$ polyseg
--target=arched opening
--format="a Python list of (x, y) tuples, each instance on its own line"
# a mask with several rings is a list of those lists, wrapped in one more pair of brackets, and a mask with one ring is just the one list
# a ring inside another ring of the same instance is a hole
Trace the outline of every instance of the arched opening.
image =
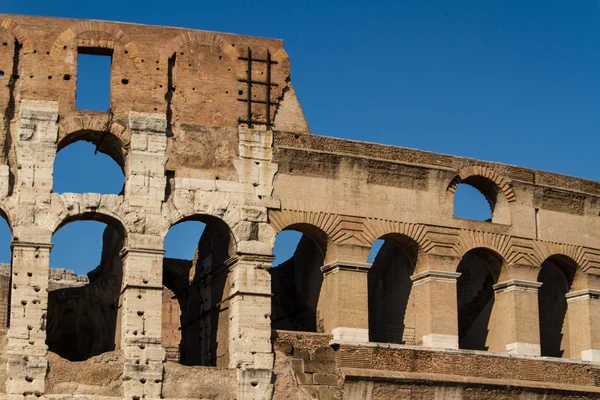
[(372, 265), (368, 272), (369, 326), (369, 340), (373, 342), (380, 342), (406, 344), (415, 345), (415, 311), (413, 299), (411, 295), (412, 285), (411, 277), (414, 273), (417, 261), (419, 249), (418, 244), (411, 239), (402, 235), (391, 234), (385, 236), (374, 244), (374, 250), (381, 245), (372, 261)]
[(490, 338), (490, 323), (495, 297), (493, 285), (497, 282), (503, 263), (501, 257), (489, 249), (477, 248), (466, 253), (459, 264), (457, 271), (461, 274), (457, 282), (458, 321), (459, 339), (459, 349), (488, 350)]
[(568, 345), (566, 331), (565, 319), (567, 312), (567, 306), (566, 295), (570, 289), (577, 269), (576, 263), (571, 259), (565, 256), (559, 255), (554, 255), (545, 260), (538, 275), (538, 282), (543, 284), (538, 290), (538, 300), (541, 355), (552, 357), (563, 357)]
[(124, 171), (124, 160), (120, 142), (108, 132), (82, 132), (70, 134), (59, 143), (59, 150), (55, 158), (53, 174), (53, 191), (57, 193), (89, 193), (112, 194), (122, 194), (125, 182)]
[(11, 247), (12, 233), (7, 221), (0, 213), (0, 330), (9, 326), (10, 322), (10, 297), (11, 275), (11, 262), (12, 256)]
[(492, 219), (492, 210), (490, 209), (490, 205), (484, 195), (476, 188), (467, 184), (460, 183), (457, 187), (454, 197), (454, 216), (459, 218), (483, 221), (490, 222)]
[(195, 365), (227, 367), (229, 362), (228, 349), (228, 294), (224, 288), (228, 287), (229, 271), (227, 261), (232, 256), (233, 242), (229, 229), (225, 223), (217, 218), (208, 216), (197, 216), (174, 224), (166, 235), (164, 247), (166, 251), (163, 263), (163, 344), (166, 350), (168, 360), (187, 365)]
[(454, 193), (453, 197), (454, 217), (459, 218), (506, 224), (510, 224), (510, 213), (507, 198), (495, 182), (488, 178), (478, 175), (474, 175), (463, 179), (458, 177), (450, 184), (450, 188)]
[(289, 227), (277, 235), (274, 248), (274, 253), (277, 257), (271, 270), (272, 278), (272, 302), (271, 323), (273, 329), (312, 332), (324, 332), (323, 315), (320, 302), (323, 279), (322, 267), (324, 263), (327, 239), (325, 233), (312, 226), (300, 224)]
[(107, 219), (102, 222), (85, 220), (96, 216), (80, 216), (79, 220), (67, 222), (57, 229), (52, 239), (53, 248), (50, 254), (50, 263), (47, 326), (47, 343), (49, 350), (71, 361), (82, 361), (92, 357), (115, 349), (115, 338), (117, 319), (117, 309), (122, 279), (122, 264), (120, 254), (124, 244), (125, 236), (124, 230), (118, 222)]

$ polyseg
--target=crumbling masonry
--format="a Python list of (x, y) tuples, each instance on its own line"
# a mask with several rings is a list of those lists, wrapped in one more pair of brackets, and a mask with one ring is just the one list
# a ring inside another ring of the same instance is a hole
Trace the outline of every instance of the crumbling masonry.
[[(0, 378), (6, 399), (309, 399), (474, 398), (515, 399), (599, 398), (600, 388), (600, 183), (512, 166), (311, 134), (290, 81), (290, 63), (281, 41), (210, 32), (106, 22), (0, 15), (0, 175), (0, 211), (12, 230), (12, 263), (0, 273), (2, 332), (0, 336)], [(58, 151), (79, 140), (90, 141), (122, 167), (126, 184), (121, 195), (53, 193), (53, 164)], [(101, 262), (87, 280), (49, 269), (52, 233), (69, 222), (88, 219), (106, 222)], [(101, 113), (75, 109), (78, 53), (111, 55), (110, 110)], [(192, 219), (207, 224), (192, 261), (164, 259), (163, 240), (171, 226)], [(487, 198), (493, 213), (490, 221), (463, 220), (453, 216), (454, 193), (460, 184), (473, 186)], [(277, 233), (294, 229), (304, 234), (292, 259), (274, 268), (272, 250)], [(386, 241), (373, 263), (367, 263), (368, 252), (378, 238)]]

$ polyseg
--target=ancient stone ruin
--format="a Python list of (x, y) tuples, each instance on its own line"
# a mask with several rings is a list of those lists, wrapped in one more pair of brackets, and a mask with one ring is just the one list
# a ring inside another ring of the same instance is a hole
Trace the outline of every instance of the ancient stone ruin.
[[(12, 263), (0, 268), (0, 364), (1, 399), (434, 399), (591, 399), (600, 397), (600, 183), (524, 168), (414, 150), (314, 135), (309, 129), (290, 80), (290, 62), (280, 40), (192, 30), (95, 21), (0, 15), (0, 140), (0, 211), (12, 230)], [(76, 141), (89, 141), (123, 168), (125, 186), (119, 195), (53, 193), (53, 165), (57, 152)], [(52, 234), (65, 225), (82, 219), (106, 222), (101, 262), (87, 277), (48, 268)], [(79, 54), (111, 57), (110, 108), (105, 112), (77, 109), (76, 94)], [(163, 241), (171, 226), (191, 219), (207, 224), (191, 261), (164, 258)], [(454, 194), (460, 185), (470, 185), (485, 195), (493, 214), (488, 222), (454, 217)], [(297, 230), (303, 235), (291, 260), (272, 266), (274, 239), (283, 230)], [(378, 238), (386, 241), (372, 263), (367, 262), (370, 249)]]

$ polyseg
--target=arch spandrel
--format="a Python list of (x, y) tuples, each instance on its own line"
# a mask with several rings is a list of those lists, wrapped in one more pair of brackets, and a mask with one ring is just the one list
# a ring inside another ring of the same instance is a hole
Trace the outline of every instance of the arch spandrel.
[(29, 54), (34, 52), (34, 47), (33, 42), (29, 36), (26, 30), (10, 18), (5, 17), (0, 24), (0, 26), (11, 33), (22, 46), (22, 50), (24, 54)]

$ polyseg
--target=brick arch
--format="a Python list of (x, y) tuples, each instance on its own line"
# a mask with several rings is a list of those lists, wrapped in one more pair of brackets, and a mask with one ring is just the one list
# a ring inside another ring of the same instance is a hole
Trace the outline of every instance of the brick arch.
[(33, 42), (29, 36), (27, 31), (14, 21), (9, 18), (4, 18), (0, 24), (0, 26), (11, 33), (22, 46), (23, 54), (29, 54), (34, 52)]
[(540, 266), (549, 258), (556, 255), (564, 256), (570, 259), (581, 269), (587, 264), (586, 253), (582, 246), (552, 242), (540, 241), (533, 241), (533, 249), (532, 258), (534, 259), (535, 265)]
[(434, 245), (427, 237), (428, 230), (426, 225), (371, 218), (367, 218), (364, 223), (364, 229), (361, 236), (364, 238), (364, 242), (371, 246), (379, 239), (383, 237), (396, 234), (408, 237), (418, 244), (421, 251), (428, 252)]
[(462, 257), (468, 252), (477, 248), (483, 248), (491, 250), (498, 254), (506, 263), (512, 263), (519, 256), (513, 249), (512, 237), (505, 235), (482, 231), (474, 230), (460, 230), (458, 237), (458, 242), (452, 247), (458, 257)]
[(235, 48), (218, 33), (205, 31), (186, 31), (171, 39), (161, 53), (161, 63), (166, 64), (171, 56), (185, 45), (191, 43), (199, 43), (209, 46), (218, 47), (234, 62), (238, 60), (239, 53)]
[[(123, 200), (122, 196), (112, 195), (101, 195), (91, 196), (87, 194), (71, 194), (65, 195), (56, 195), (60, 200), (62, 207), (56, 215), (50, 228), (51, 233), (53, 234), (67, 224), (72, 222), (90, 220), (102, 222), (111, 226), (123, 234), (123, 238), (127, 240), (128, 233), (135, 231), (128, 226), (126, 215), (122, 215), (123, 209)], [(108, 197), (114, 201), (107, 201)]]
[(79, 34), (87, 32), (103, 32), (115, 38), (127, 51), (128, 56), (135, 62), (139, 62), (140, 60), (139, 52), (137, 46), (128, 35), (114, 24), (98, 21), (82, 21), (77, 23), (76, 23), (64, 31), (59, 35), (53, 44), (50, 53), (51, 57), (56, 57), (60, 55), (63, 50), (63, 47), (68, 44), (78, 36)]
[(447, 189), (448, 192), (454, 194), (459, 184), (469, 177), (480, 176), (490, 180), (498, 186), (499, 191), (503, 193), (509, 203), (516, 201), (516, 196), (510, 182), (497, 172), (487, 167), (479, 165), (472, 165), (463, 168), (459, 171), (457, 176), (451, 181)]

